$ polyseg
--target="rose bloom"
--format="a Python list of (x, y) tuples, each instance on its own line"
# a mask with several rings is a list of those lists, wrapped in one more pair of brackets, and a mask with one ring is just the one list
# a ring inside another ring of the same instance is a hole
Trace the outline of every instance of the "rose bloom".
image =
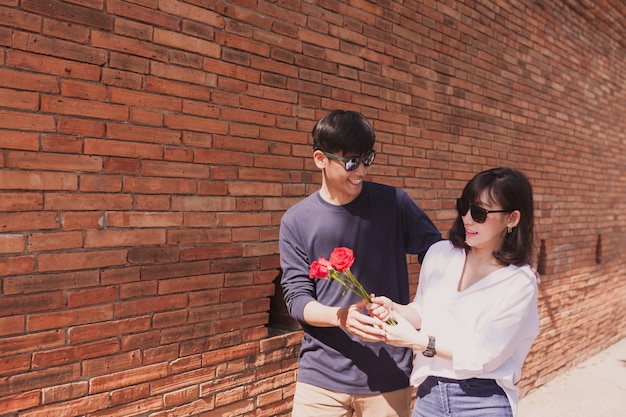
[(329, 262), (324, 259), (325, 258), (320, 257), (318, 261), (315, 261), (311, 264), (309, 277), (312, 279), (318, 278), (323, 279), (327, 279), (329, 272)]
[(351, 267), (355, 260), (352, 250), (348, 248), (344, 247), (337, 247), (331, 254), (329, 259), (330, 263), (335, 270), (342, 272), (347, 269)]

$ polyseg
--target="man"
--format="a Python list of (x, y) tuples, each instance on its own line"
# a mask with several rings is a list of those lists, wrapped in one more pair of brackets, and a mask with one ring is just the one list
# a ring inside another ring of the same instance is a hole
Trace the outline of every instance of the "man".
[(411, 370), (412, 350), (393, 347), (382, 342), (385, 333), (373, 325), (377, 321), (363, 312), (366, 301), (355, 295), (333, 280), (314, 280), (309, 278), (310, 264), (321, 257), (328, 258), (335, 247), (352, 248), (355, 259), (351, 270), (367, 291), (406, 304), (409, 300), (409, 286), (406, 254), (417, 254), (420, 262), (431, 244), (441, 240), (441, 235), (432, 222), (402, 189), (365, 181), (368, 170), (375, 158), (375, 133), (367, 119), (358, 112), (335, 110), (318, 120), (313, 130), (313, 159), (323, 176), (320, 190), (296, 204), (282, 218), (279, 238), (284, 298), (290, 314), (302, 324), (304, 330), (292, 416), (368, 416), (375, 417), (408, 416), (410, 412), (411, 392), (409, 377)]

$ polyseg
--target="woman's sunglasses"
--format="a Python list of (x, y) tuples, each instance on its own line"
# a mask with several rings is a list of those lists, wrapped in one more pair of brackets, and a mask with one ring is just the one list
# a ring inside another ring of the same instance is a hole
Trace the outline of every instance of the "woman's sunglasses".
[(343, 163), (346, 171), (352, 171), (356, 169), (362, 162), (365, 167), (371, 166), (374, 161), (376, 155), (376, 151), (372, 150), (366, 155), (361, 157), (343, 158), (328, 152), (323, 152), (325, 156), (331, 159), (339, 161)]
[(456, 209), (460, 216), (465, 216), (469, 210), (472, 218), (475, 222), (480, 223), (484, 223), (487, 219), (487, 215), (490, 213), (501, 213), (510, 212), (513, 210), (487, 210), (481, 207), (471, 204), (466, 201), (462, 199), (458, 198), (456, 201)]

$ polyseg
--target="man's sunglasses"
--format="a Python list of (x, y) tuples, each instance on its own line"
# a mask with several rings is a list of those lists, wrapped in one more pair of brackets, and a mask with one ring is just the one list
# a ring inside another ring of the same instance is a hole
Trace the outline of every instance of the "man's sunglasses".
[(465, 216), (469, 210), (472, 218), (475, 222), (480, 223), (484, 223), (487, 219), (487, 215), (490, 213), (501, 213), (510, 212), (513, 210), (487, 210), (479, 206), (473, 205), (462, 199), (458, 198), (456, 201), (456, 209), (460, 216)]
[(376, 155), (376, 151), (372, 150), (366, 155), (361, 157), (343, 158), (328, 152), (323, 152), (325, 156), (331, 159), (339, 161), (343, 163), (346, 171), (352, 171), (356, 169), (362, 162), (365, 167), (371, 166), (374, 161)]

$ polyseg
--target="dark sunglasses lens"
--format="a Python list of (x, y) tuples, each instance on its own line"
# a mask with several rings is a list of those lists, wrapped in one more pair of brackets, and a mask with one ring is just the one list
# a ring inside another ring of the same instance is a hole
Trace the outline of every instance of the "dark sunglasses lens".
[(351, 158), (346, 161), (345, 162), (345, 167), (346, 171), (351, 171), (356, 169), (360, 163), (360, 162), (359, 158)]
[(469, 209), (469, 205), (466, 201), (459, 198), (459, 199), (456, 200), (456, 209), (458, 213), (460, 216), (464, 216), (467, 212)]
[(485, 210), (480, 207), (471, 205), (473, 206), (470, 206), (471, 215), (474, 221), (478, 223), (483, 223), (486, 221), (487, 215), (488, 214)]
[(374, 151), (370, 152), (370, 153), (363, 157), (363, 162), (366, 167), (367, 167), (371, 166), (374, 161), (376, 154)]

